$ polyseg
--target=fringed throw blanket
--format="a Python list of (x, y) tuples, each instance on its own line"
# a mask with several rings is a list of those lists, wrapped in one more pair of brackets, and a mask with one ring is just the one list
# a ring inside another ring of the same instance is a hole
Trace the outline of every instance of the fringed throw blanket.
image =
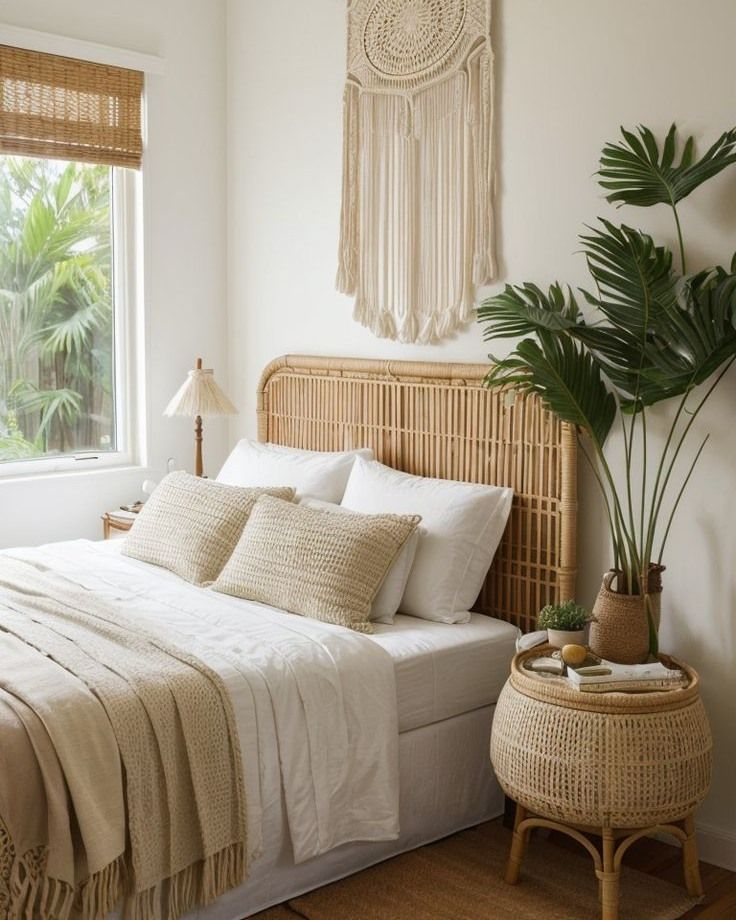
[(350, 0), (348, 16), (348, 74), (344, 95), (343, 187), (337, 288), (355, 296), (354, 318), (380, 336), (407, 342), (429, 343), (448, 335), (472, 317), (476, 287), (494, 278), (492, 203), (492, 54), (490, 34), (490, 0)]
[(240, 750), (231, 704), (221, 678), (202, 662), (161, 635), (142, 630), (112, 603), (22, 561), (0, 556), (0, 920), (66, 920), (69, 915), (101, 920), (121, 899), (127, 920), (170, 920), (240, 884), (246, 875), (245, 804)]

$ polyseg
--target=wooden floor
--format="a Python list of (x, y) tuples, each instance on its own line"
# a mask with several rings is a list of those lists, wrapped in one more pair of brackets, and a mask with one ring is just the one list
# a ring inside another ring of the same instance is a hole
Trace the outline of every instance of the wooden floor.
[[(736, 920), (736, 873), (701, 861), (701, 872), (705, 895), (704, 901), (683, 915), (683, 920)], [(682, 884), (682, 870), (679, 848), (653, 839), (645, 838), (635, 843), (625, 855), (623, 864), (678, 885)], [(552, 833), (549, 840), (562, 848), (580, 850), (580, 846), (564, 834)]]

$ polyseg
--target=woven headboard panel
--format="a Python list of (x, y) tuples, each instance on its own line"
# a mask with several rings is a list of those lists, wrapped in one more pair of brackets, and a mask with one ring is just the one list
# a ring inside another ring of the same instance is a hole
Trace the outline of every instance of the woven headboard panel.
[(534, 396), (509, 399), (507, 394), (482, 387), (487, 366), (289, 356), (276, 359), (265, 369), (258, 390), (258, 439), (305, 449), (332, 450), (371, 447), (382, 463), (418, 475), (512, 486), (516, 492), (509, 523), (476, 609), (512, 622), (527, 631), (533, 628), (536, 614), (546, 603), (574, 597), (576, 572), (577, 456), (574, 429), (558, 421)]

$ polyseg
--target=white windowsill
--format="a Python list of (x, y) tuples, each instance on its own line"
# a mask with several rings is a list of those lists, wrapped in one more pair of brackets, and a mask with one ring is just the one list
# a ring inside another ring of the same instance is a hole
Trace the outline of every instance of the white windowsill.
[(41, 481), (67, 479), (95, 476), (104, 476), (104, 477), (137, 472), (141, 475), (147, 474), (148, 468), (128, 461), (123, 461), (116, 464), (89, 466), (85, 468), (70, 468), (32, 472), (0, 474), (0, 490), (5, 485)]

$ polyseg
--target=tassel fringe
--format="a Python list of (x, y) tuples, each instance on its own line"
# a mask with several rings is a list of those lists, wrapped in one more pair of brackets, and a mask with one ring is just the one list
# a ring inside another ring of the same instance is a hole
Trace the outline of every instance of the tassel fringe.
[(140, 892), (133, 891), (125, 856), (120, 857), (90, 878), (77, 889), (61, 880), (50, 878), (45, 874), (46, 851), (43, 846), (16, 857), (12, 842), (4, 838), (0, 864), (11, 863), (7, 883), (0, 872), (0, 920), (68, 920), (72, 917), (82, 920), (104, 920), (122, 900), (124, 920), (174, 920), (198, 907), (211, 903), (227, 891), (240, 885), (247, 877), (247, 863), (244, 844), (236, 843), (186, 868), (155, 886)]
[(377, 337), (389, 339), (408, 344), (433, 344), (453, 334), (473, 320), (475, 307), (472, 303), (467, 302), (435, 315), (422, 318), (421, 322), (412, 315), (407, 315), (398, 324), (393, 314), (385, 310), (376, 309), (369, 306), (363, 301), (357, 298), (352, 316), (355, 320), (372, 331)]

